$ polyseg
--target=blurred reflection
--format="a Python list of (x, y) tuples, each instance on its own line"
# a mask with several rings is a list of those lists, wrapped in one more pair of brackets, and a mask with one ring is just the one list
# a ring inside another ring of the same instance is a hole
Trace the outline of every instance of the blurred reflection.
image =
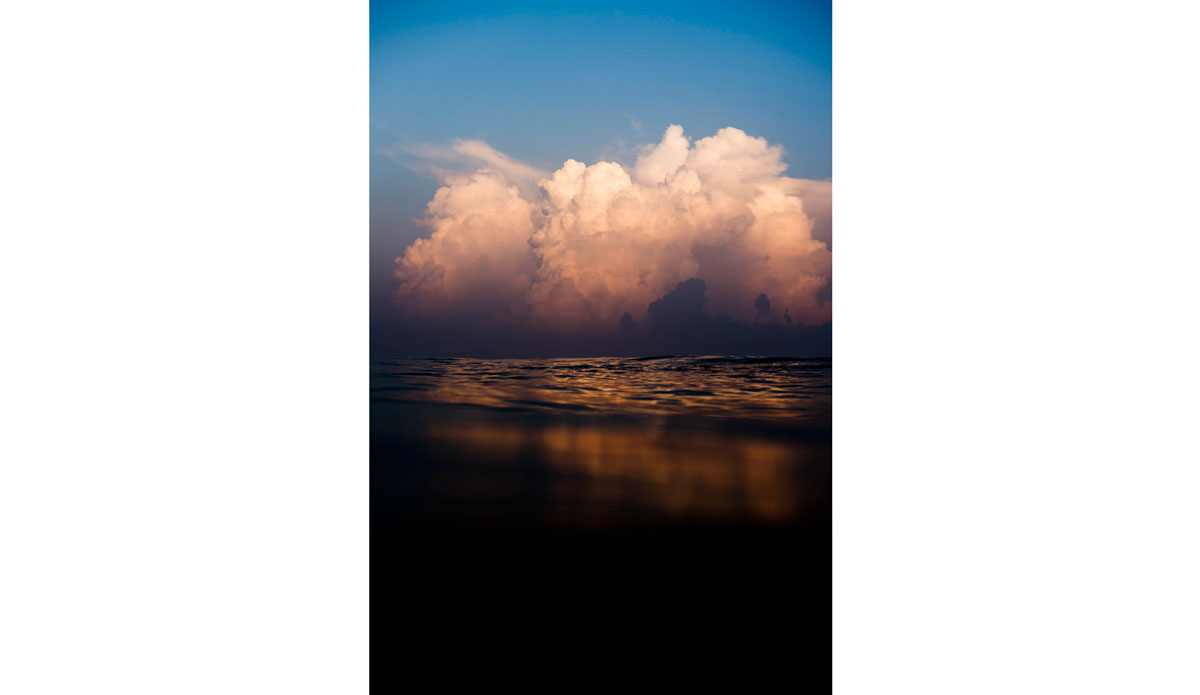
[(372, 364), (372, 514), (377, 518), (436, 523), (518, 523), (559, 527), (598, 527), (695, 524), (778, 524), (791, 522), (828, 495), (829, 363), (809, 360), (754, 361), (743, 358), (668, 358), (652, 360), (388, 360)]
[(518, 429), (511, 426), (488, 423), (447, 422), (430, 424), (429, 436), (446, 446), (459, 448), (459, 454), (504, 461), (526, 456), (562, 469), (567, 478), (557, 482), (550, 516), (564, 520), (575, 520), (579, 510), (602, 510), (626, 505), (655, 510), (676, 519), (692, 516), (753, 516), (768, 520), (780, 520), (792, 517), (799, 498), (795, 487), (796, 465), (793, 447), (774, 442), (711, 433), (563, 424)]

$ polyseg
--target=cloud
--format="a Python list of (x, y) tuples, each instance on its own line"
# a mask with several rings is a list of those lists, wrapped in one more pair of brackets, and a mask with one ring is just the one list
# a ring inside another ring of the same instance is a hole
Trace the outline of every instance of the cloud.
[(705, 322), (707, 318), (703, 310), (707, 300), (705, 296), (706, 284), (701, 278), (691, 278), (678, 284), (675, 289), (650, 304), (647, 313), (651, 325), (661, 329), (672, 330), (682, 326), (700, 324)]
[(689, 142), (683, 135), (683, 128), (677, 125), (672, 125), (666, 131), (660, 143), (656, 146), (646, 147), (634, 166), (633, 178), (640, 184), (647, 186), (655, 186), (663, 183), (667, 176), (679, 170), (687, 160), (689, 153)]
[(442, 163), (440, 187), (421, 221), (430, 235), (413, 243), (396, 262), (396, 305), (401, 318), (424, 333), (453, 328), (455, 335), (536, 340), (618, 340), (707, 323), (708, 329), (732, 331), (748, 341), (756, 334), (735, 327), (755, 323), (793, 331), (828, 323), (831, 317), (830, 182), (786, 177), (782, 148), (732, 127), (691, 143), (679, 125), (671, 125), (657, 144), (645, 146), (631, 169), (605, 160), (589, 166), (571, 158), (552, 174), (515, 160), (478, 141), (457, 141), (451, 148), (411, 147), (403, 151), (423, 161)]
[(760, 319), (768, 316), (770, 312), (770, 301), (768, 296), (764, 292), (755, 299), (756, 318)]
[(394, 160), (420, 173), (435, 176), (441, 183), (448, 183), (450, 177), (467, 170), (487, 168), (500, 172), (508, 182), (515, 184), (526, 195), (536, 195), (536, 184), (549, 173), (531, 165), (518, 161), (496, 150), (482, 140), (456, 140), (448, 147), (441, 147), (425, 144), (408, 144), (386, 149), (385, 153)]

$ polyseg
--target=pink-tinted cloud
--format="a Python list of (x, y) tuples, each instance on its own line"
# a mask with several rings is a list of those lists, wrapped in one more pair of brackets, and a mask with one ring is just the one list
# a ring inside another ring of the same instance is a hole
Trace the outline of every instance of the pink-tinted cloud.
[(650, 305), (693, 277), (704, 280), (705, 313), (741, 322), (784, 323), (821, 324), (830, 320), (830, 182), (786, 177), (781, 148), (733, 127), (690, 143), (680, 126), (671, 125), (657, 145), (645, 147), (631, 169), (611, 161), (586, 165), (572, 158), (547, 176), (476, 141), (460, 141), (449, 151), (430, 149), (410, 153), (444, 161), (456, 156), (470, 165), (465, 173), (440, 172), (442, 183), (421, 222), (431, 234), (413, 243), (397, 261), (397, 306), (409, 317), (459, 317), (485, 328), (525, 328), (543, 333), (587, 331), (602, 327), (617, 330), (625, 313), (638, 323), (647, 319)]

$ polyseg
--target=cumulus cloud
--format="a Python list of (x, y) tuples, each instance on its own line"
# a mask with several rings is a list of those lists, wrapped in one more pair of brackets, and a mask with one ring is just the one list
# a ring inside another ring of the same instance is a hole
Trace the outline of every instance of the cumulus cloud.
[(682, 126), (671, 125), (658, 145), (645, 147), (634, 168), (633, 178), (640, 184), (648, 186), (655, 186), (663, 183), (666, 177), (680, 169), (688, 158), (690, 145), (684, 136)]
[(526, 331), (540, 335), (637, 335), (641, 326), (651, 329), (718, 319), (725, 326), (741, 323), (816, 326), (830, 321), (830, 182), (786, 177), (782, 148), (731, 126), (692, 143), (679, 125), (671, 125), (656, 145), (645, 146), (631, 168), (603, 160), (589, 166), (570, 158), (556, 172), (541, 172), (476, 141), (458, 141), (450, 148), (412, 147), (405, 151), (429, 162), (460, 167), (438, 169), (441, 185), (421, 221), (430, 235), (414, 242), (396, 262), (397, 307), (405, 316), (430, 327), (449, 320), (477, 332)]

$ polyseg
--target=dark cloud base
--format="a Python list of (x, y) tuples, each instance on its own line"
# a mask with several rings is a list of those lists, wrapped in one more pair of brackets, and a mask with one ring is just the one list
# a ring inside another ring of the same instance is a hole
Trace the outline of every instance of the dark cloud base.
[[(589, 330), (569, 333), (537, 331), (518, 326), (496, 327), (473, 321), (445, 321), (406, 319), (398, 316), (374, 316), (371, 325), (371, 356), (513, 358), (589, 357), (630, 357), (654, 355), (748, 355), (805, 357), (828, 357), (832, 353), (832, 322), (810, 327), (793, 323), (739, 322), (722, 315), (713, 316), (705, 311), (707, 286), (701, 278), (691, 278), (649, 305), (640, 320), (626, 313), (610, 326), (598, 326)], [(769, 306), (770, 299), (763, 295), (757, 301), (758, 306)]]

